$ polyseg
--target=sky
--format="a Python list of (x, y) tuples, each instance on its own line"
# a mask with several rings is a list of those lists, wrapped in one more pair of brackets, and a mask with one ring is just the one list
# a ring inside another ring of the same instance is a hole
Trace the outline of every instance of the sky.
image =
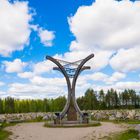
[(59, 1), (57, 0), (41, 0), (37, 1), (33, 0), (29, 0), (25, 1), (21, 0), (0, 0), (0, 98), (4, 98), (8, 96), (23, 99), (31, 98), (35, 99), (40, 98), (40, 99), (47, 98), (55, 98), (59, 96), (67, 96), (67, 88), (65, 79), (59, 72), (51, 70), (55, 65), (51, 62), (45, 59), (46, 55), (49, 55), (55, 58), (72, 62), (86, 57), (92, 53), (96, 56), (85, 65), (91, 66), (91, 69), (82, 73), (81, 74), (78, 79), (76, 89), (76, 97), (82, 96), (88, 88), (92, 88), (97, 92), (103, 89), (106, 91), (111, 88), (113, 88), (119, 92), (123, 91), (125, 89), (134, 89), (138, 94), (140, 91), (140, 32), (140, 1), (136, 1), (124, 0), (120, 1), (114, 0), (72, 0), (68, 1), (64, 0)]

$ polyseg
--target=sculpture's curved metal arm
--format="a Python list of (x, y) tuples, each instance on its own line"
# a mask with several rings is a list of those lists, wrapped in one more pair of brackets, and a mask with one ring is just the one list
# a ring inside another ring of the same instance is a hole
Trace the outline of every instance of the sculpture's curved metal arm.
[(83, 69), (83, 70), (82, 69), (85, 63), (89, 60), (94, 57), (94, 54), (92, 54), (90, 55), (84, 59), (83, 60), (78, 67), (74, 76), (72, 84), (72, 93), (73, 95), (72, 96), (75, 108), (76, 108), (76, 111), (81, 115), (79, 116), (83, 116), (82, 112), (81, 112), (79, 107), (76, 101), (75, 94), (75, 87), (78, 76), (80, 74), (81, 70), (83, 71), (84, 70), (86, 69)]
[(59, 72), (60, 70), (63, 74), (66, 80), (68, 88), (68, 99), (64, 108), (60, 115), (61, 119), (62, 119), (68, 110), (69, 108), (71, 96), (71, 84), (68, 76), (65, 70), (61, 64), (56, 60), (52, 57), (50, 56), (46, 56), (46, 60), (47, 59), (51, 61), (57, 65), (59, 69)]

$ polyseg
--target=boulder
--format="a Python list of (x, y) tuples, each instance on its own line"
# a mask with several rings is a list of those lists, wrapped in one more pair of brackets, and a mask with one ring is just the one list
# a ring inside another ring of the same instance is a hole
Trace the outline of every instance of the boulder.
[(50, 119), (48, 115), (46, 114), (43, 118), (43, 120), (49, 120)]
[(135, 119), (136, 114), (135, 110), (130, 110), (132, 111), (128, 111), (128, 113), (127, 118), (131, 120)]
[(118, 111), (117, 111), (116, 115), (116, 119), (122, 119), (123, 117), (123, 116), (122, 112)]
[(114, 121), (112, 120), (116, 120), (116, 118), (113, 114), (112, 116), (109, 116), (109, 120)]

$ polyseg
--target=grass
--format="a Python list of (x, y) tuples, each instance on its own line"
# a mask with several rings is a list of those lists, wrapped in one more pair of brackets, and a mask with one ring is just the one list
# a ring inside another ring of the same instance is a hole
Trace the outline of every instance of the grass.
[(123, 123), (130, 124), (140, 124), (140, 120), (103, 120), (100, 122), (111, 122), (117, 124)]
[(0, 140), (9, 140), (8, 137), (13, 133), (3, 130), (2, 128), (0, 131)]
[(139, 135), (138, 137), (139, 132), (138, 131), (133, 129), (130, 129), (120, 134), (118, 134), (108, 138), (108, 140), (130, 140), (134, 139), (139, 140)]
[(12, 126), (16, 125), (16, 123), (1, 123), (0, 126), (0, 140), (10, 140), (8, 137), (13, 133), (5, 130), (4, 129), (5, 127)]
[(140, 124), (140, 120), (131, 120), (126, 122), (129, 124)]

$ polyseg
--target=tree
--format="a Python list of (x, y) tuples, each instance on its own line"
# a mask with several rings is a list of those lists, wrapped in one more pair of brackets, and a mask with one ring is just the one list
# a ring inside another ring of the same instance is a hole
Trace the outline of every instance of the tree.
[[(105, 94), (104, 90), (100, 90), (98, 96), (97, 95), (94, 91), (93, 89), (87, 89), (84, 96), (80, 97), (77, 98), (77, 102), (81, 110), (86, 110), (103, 109), (107, 109), (126, 108), (139, 108), (140, 106), (140, 95), (135, 93), (137, 92), (136, 91), (132, 89), (126, 89), (122, 92), (119, 92), (119, 94), (116, 90), (112, 89), (108, 90), (106, 94)], [(8, 97), (4, 99), (0, 99), (0, 114), (3, 113), (18, 113), (37, 112), (47, 112), (52, 111), (50, 112), (62, 111), (66, 103), (66, 99), (65, 96), (61, 96), (55, 99), (48, 99), (46, 98), (42, 100), (40, 99), (23, 99), (21, 100)]]
[(77, 99), (77, 103), (80, 109), (83, 110), (84, 110), (85, 106), (85, 97), (83, 95), (82, 97), (78, 97)]
[(62, 111), (66, 103), (66, 98), (63, 96), (61, 96), (57, 98), (54, 100), (54, 110), (57, 111)]
[(49, 112), (50, 111), (50, 107), (49, 100), (45, 98), (43, 101), (43, 112)]
[(128, 109), (128, 105), (130, 98), (129, 93), (127, 89), (125, 89), (122, 93), (123, 106), (124, 104), (126, 109), (127, 107)]
[(4, 113), (3, 112), (3, 101), (4, 100), (0, 99), (0, 114)]
[(101, 89), (99, 92), (99, 98), (98, 96), (99, 100), (99, 108), (101, 109), (105, 109), (106, 108), (105, 99), (105, 94), (103, 90)]
[(6, 114), (7, 113), (15, 113), (15, 108), (14, 99), (10, 97), (6, 98), (4, 102), (5, 103), (4, 107), (5, 105), (5, 110), (4, 108)]
[(88, 89), (85, 93), (85, 105), (84, 109), (86, 110), (90, 110), (97, 109), (98, 103), (96, 96), (93, 90), (94, 89)]
[(111, 108), (111, 95), (110, 90), (108, 90), (106, 95), (105, 98), (107, 108)]

